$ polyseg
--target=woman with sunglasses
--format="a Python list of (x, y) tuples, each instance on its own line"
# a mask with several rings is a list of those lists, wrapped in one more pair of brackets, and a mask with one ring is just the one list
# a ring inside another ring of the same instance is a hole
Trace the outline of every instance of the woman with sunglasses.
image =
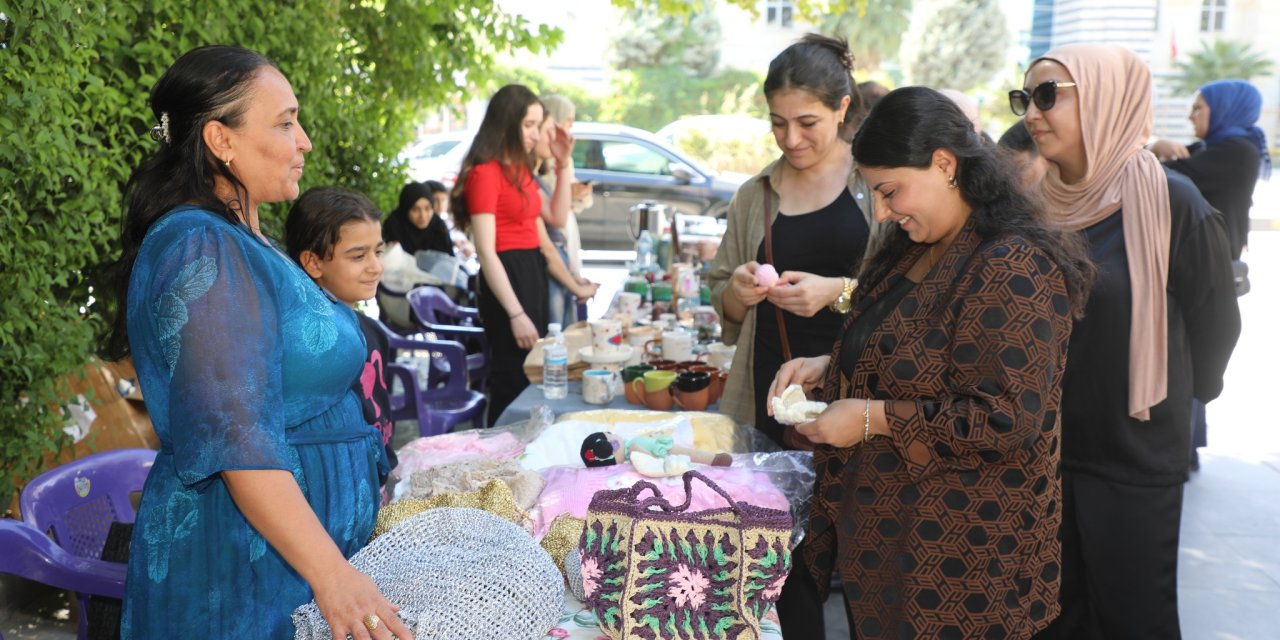
[(1021, 116), (1050, 168), (1039, 185), (1050, 219), (1084, 236), (1099, 270), (1082, 319), (1074, 323), (1062, 385), (1062, 615), (1037, 638), (1078, 638), (1175, 639), (1179, 637), (1176, 578), (1182, 490), (1188, 467), (1191, 396), (1207, 401), (1217, 396), (1240, 328), (1224, 226), (1188, 179), (1163, 170), (1155, 156), (1142, 148), (1153, 125), (1150, 70), (1135, 53), (1118, 47), (1080, 44), (1061, 47), (1034, 61), (1025, 76), (1025, 89), (1010, 92), (1011, 108)]

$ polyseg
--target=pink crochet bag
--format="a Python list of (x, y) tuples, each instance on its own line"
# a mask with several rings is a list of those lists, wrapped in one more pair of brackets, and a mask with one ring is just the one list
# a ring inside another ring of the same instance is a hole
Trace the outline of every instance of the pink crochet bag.
[[(585, 603), (595, 612), (602, 630), (611, 638), (727, 638), (760, 637), (760, 621), (778, 597), (791, 566), (790, 547), (792, 520), (789, 512), (739, 502), (701, 473), (691, 471), (684, 473), (685, 502), (675, 507), (665, 500), (653, 484), (644, 480), (629, 488), (597, 492), (591, 501), (580, 546)], [(695, 478), (727, 500), (729, 506), (689, 512)]]

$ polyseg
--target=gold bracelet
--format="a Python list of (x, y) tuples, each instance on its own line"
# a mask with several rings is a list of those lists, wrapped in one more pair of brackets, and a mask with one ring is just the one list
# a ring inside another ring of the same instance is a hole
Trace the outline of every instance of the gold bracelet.
[(870, 432), (871, 422), (871, 407), (872, 399), (867, 397), (864, 412), (864, 443), (868, 441), (871, 436)]

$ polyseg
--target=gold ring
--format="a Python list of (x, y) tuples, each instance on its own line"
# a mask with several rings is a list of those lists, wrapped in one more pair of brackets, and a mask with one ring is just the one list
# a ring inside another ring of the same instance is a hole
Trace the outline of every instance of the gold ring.
[(371, 632), (376, 630), (379, 626), (381, 622), (380, 618), (376, 615), (370, 614), (364, 616), (362, 619), (364, 626)]

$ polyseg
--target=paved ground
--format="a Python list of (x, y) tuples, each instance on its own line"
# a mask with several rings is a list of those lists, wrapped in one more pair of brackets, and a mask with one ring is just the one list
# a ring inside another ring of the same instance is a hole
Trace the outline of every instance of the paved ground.
[[(1280, 413), (1271, 394), (1280, 394), (1280, 332), (1274, 320), (1280, 310), (1280, 232), (1256, 231), (1251, 237), (1251, 249), (1246, 258), (1251, 268), (1252, 292), (1240, 299), (1245, 328), (1230, 365), (1223, 397), (1209, 405), (1209, 447), (1201, 451), (1202, 468), (1186, 486), (1179, 570), (1179, 595), (1183, 636), (1189, 640), (1249, 640), (1280, 637), (1280, 518)], [(65, 598), (31, 583), (18, 583), (0, 591), (0, 631), (6, 638), (62, 640), (75, 637)], [(1254, 212), (1255, 228), (1280, 229), (1280, 179), (1259, 185)], [(839, 601), (828, 602), (828, 634), (830, 638), (848, 637)], [(600, 268), (589, 273), (608, 283), (615, 268)], [(601, 298), (606, 302), (613, 292), (602, 289)], [(604, 309), (592, 306), (593, 317)]]

